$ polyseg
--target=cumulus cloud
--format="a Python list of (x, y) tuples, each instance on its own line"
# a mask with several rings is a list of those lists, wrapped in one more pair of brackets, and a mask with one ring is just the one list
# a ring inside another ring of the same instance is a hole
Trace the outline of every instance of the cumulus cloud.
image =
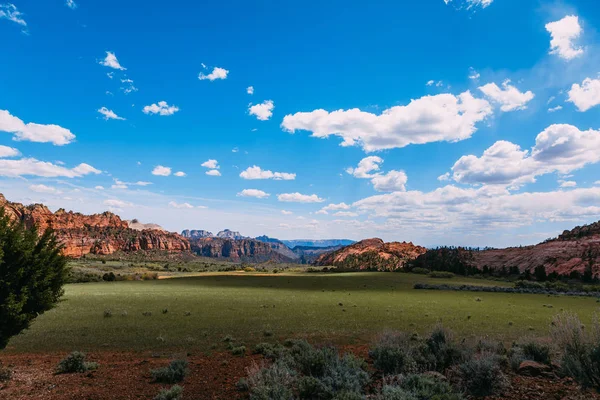
[(2, 158), (15, 157), (20, 155), (20, 153), (17, 149), (10, 147), (2, 145), (0, 145), (0, 158)]
[(105, 120), (113, 119), (118, 120), (124, 120), (126, 119), (119, 116), (111, 110), (110, 110), (105, 107), (103, 107), (99, 109), (98, 112), (103, 115)]
[(575, 42), (580, 36), (583, 31), (579, 23), (578, 16), (573, 15), (569, 15), (558, 21), (552, 22), (545, 25), (546, 30), (551, 34), (550, 50), (550, 54), (555, 54), (566, 60), (570, 60), (582, 55), (584, 51), (581, 47), (576, 45)]
[(468, 78), (472, 80), (478, 80), (480, 77), (481, 76), (480, 73), (473, 68), (469, 68), (469, 74)]
[(121, 208), (129, 207), (133, 206), (133, 204), (129, 202), (124, 201), (117, 199), (106, 199), (108, 200), (104, 200), (103, 204), (110, 207)]
[(285, 117), (282, 123), (282, 128), (291, 133), (301, 130), (311, 131), (313, 137), (324, 138), (334, 135), (343, 138), (342, 146), (360, 145), (367, 152), (379, 150), (404, 147), (413, 144), (421, 144), (442, 141), (454, 142), (470, 138), (477, 129), (475, 125), (492, 115), (492, 106), (485, 100), (476, 98), (468, 91), (457, 96), (450, 94), (440, 94), (433, 96), (427, 96), (411, 101), (407, 106), (398, 106), (385, 110), (379, 115), (354, 109), (329, 112), (321, 109), (310, 112), (299, 112)]
[(252, 95), (254, 94), (254, 88), (253, 86), (249, 86), (248, 88), (247, 86), (246, 92), (247, 90), (247, 94)]
[(12, 115), (6, 110), (0, 110), (0, 131), (11, 133), (14, 135), (13, 140), (18, 141), (28, 141), (42, 143), (51, 143), (60, 146), (68, 144), (75, 140), (75, 135), (69, 130), (56, 125), (51, 124), (47, 125), (34, 123), (29, 123), (25, 124), (22, 120)]
[(171, 106), (165, 101), (159, 101), (158, 104), (152, 104), (144, 107), (142, 111), (146, 114), (158, 114), (162, 116), (169, 116), (179, 111), (179, 108), (176, 106)]
[(96, 185), (94, 189), (99, 190), (104, 190), (104, 187), (99, 185), (97, 187)]
[(600, 162), (600, 131), (594, 130), (581, 131), (575, 126), (564, 124), (556, 124), (548, 127), (536, 137), (536, 142), (531, 151), (523, 150), (516, 144), (506, 141), (499, 141), (486, 150), (481, 157), (470, 155), (461, 157), (452, 168), (452, 177), (456, 182), (473, 184), (504, 185), (516, 188), (526, 183), (535, 182), (536, 176), (552, 173), (567, 174), (588, 164)]
[(41, 184), (37, 185), (30, 185), (29, 188), (31, 190), (38, 193), (57, 194), (61, 194), (62, 192), (54, 187), (48, 186)]
[(383, 159), (377, 156), (369, 156), (361, 160), (356, 168), (352, 168), (350, 167), (346, 169), (346, 173), (353, 175), (354, 177), (363, 179), (366, 178), (370, 178), (374, 176), (372, 173), (380, 170), (380, 166), (383, 162)]
[(262, 103), (258, 104), (249, 106), (249, 114), (256, 116), (257, 120), (265, 121), (270, 119), (273, 113), (274, 106), (274, 102), (271, 100), (266, 100)]
[(330, 210), (331, 211), (350, 210), (351, 206), (343, 202), (342, 203), (336, 204), (332, 203), (322, 208), (321, 210), (317, 211), (317, 214), (328, 214)]
[(493, 0), (443, 0), (446, 5), (451, 4), (449, 3), (455, 4), (460, 8), (465, 8), (469, 10), (474, 8), (477, 7), (485, 8), (492, 4)]
[(119, 62), (114, 52), (106, 51), (106, 57), (101, 61), (100, 62), (101, 65), (111, 68), (119, 70), (126, 70), (126, 68), (122, 67)]
[(600, 79), (596, 79), (586, 78), (581, 85), (574, 83), (568, 93), (568, 101), (573, 103), (577, 107), (579, 111), (584, 112), (600, 104)]
[(24, 27), (28, 26), (26, 22), (23, 18), (23, 14), (18, 11), (17, 7), (13, 4), (9, 3), (0, 4), (0, 19), (6, 19)]
[(341, 217), (356, 217), (360, 214), (353, 212), (343, 211), (339, 211), (334, 214), (334, 216)]
[(70, 8), (72, 9), (76, 9), (78, 7), (74, 0), (66, 0), (66, 1), (65, 5)]
[(134, 86), (134, 81), (130, 79), (126, 78), (128, 79), (121, 79), (121, 81), (124, 85), (124, 86), (120, 88), (123, 92), (125, 95), (129, 94), (133, 92), (137, 92), (138, 88)]
[(59, 177), (65, 177), (70, 178), (81, 177), (90, 174), (99, 174), (102, 172), (87, 164), (83, 163), (71, 169), (48, 162), (44, 162), (33, 158), (22, 158), (24, 159), (12, 160), (0, 159), (0, 176), (10, 177), (33, 176), (37, 176), (50, 178)]
[(182, 171), (177, 171), (179, 172), (174, 173), (174, 176), (179, 177), (185, 177), (186, 175), (186, 173)]
[(294, 213), (291, 211), (285, 210), (281, 210), (281, 213), (284, 215), (291, 215)]
[(297, 177), (295, 173), (275, 172), (268, 170), (263, 170), (258, 166), (254, 165), (241, 172), (239, 176), (244, 179), (251, 180), (273, 179), (274, 180), (293, 180)]
[(203, 167), (211, 169), (218, 169), (221, 167), (218, 165), (218, 161), (214, 159), (210, 159), (201, 164), (202, 168)]
[(167, 176), (171, 175), (171, 171), (172, 171), (170, 167), (167, 167), (159, 165), (153, 169), (152, 174), (158, 176)]
[(208, 80), (212, 81), (219, 80), (223, 80), (227, 78), (229, 71), (223, 68), (217, 67), (215, 67), (211, 73), (207, 75), (206, 76), (203, 72), (199, 74), (198, 79), (203, 80)]
[(168, 203), (169, 207), (179, 209), (193, 209), (194, 207), (194, 206), (186, 202), (180, 204), (173, 201), (172, 201)]
[(221, 176), (221, 174), (219, 170), (214, 169), (206, 172), (205, 174), (211, 176)]
[(564, 108), (560, 105), (557, 105), (557, 106), (549, 108), (548, 111), (549, 112), (551, 113), (559, 111), (563, 109)]
[(572, 188), (577, 186), (577, 182), (573, 181), (563, 180), (559, 180), (560, 187), (563, 188)]
[(501, 110), (505, 112), (527, 109), (526, 104), (535, 97), (532, 91), (522, 92), (510, 84), (510, 80), (505, 80), (502, 84), (502, 89), (495, 83), (489, 83), (483, 86), (479, 87), (479, 90), (485, 94), (490, 99), (501, 106)]
[(315, 194), (309, 195), (302, 194), (297, 192), (293, 193), (284, 193), (277, 196), (279, 201), (284, 202), (312, 203), (318, 203), (326, 201)]
[(238, 193), (237, 192), (237, 196), (242, 197), (252, 197), (262, 199), (267, 198), (271, 195), (270, 194), (258, 189), (245, 189)]
[(406, 190), (405, 186), (408, 179), (406, 173), (403, 171), (398, 171), (392, 170), (385, 174), (374, 176), (371, 181), (375, 190), (381, 192), (402, 191)]

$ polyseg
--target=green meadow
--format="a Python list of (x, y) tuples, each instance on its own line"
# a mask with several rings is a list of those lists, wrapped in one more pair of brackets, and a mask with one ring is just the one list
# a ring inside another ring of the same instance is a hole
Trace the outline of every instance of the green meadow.
[(271, 275), (239, 272), (235, 273), (208, 273), (195, 276), (146, 281), (129, 281), (71, 284), (66, 286), (63, 301), (54, 309), (38, 317), (29, 330), (11, 340), (7, 352), (40, 352), (82, 350), (190, 350), (206, 351), (217, 348), (227, 334), (250, 345), (263, 341), (300, 337), (316, 342), (340, 344), (356, 344), (368, 342), (385, 330), (397, 330), (424, 333), (439, 321), (462, 337), (475, 338), (487, 336), (508, 342), (524, 336), (546, 336), (552, 317), (562, 310), (576, 311), (587, 325), (600, 305), (595, 298), (553, 297), (542, 295), (414, 290), (413, 286), (416, 282), (487, 285), (510, 285), (506, 283), (458, 277), (450, 279), (436, 279), (421, 275), (401, 273), (288, 273)]

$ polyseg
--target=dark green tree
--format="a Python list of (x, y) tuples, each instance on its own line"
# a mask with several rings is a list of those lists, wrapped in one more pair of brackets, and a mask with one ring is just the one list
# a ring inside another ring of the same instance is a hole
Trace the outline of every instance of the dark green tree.
[(0, 349), (5, 348), (10, 338), (28, 328), (33, 319), (54, 307), (64, 292), (62, 288), (67, 276), (67, 260), (61, 253), (61, 247), (52, 231), (47, 229), (40, 237), (35, 227), (28, 229), (21, 223), (12, 222), (5, 213), (4, 209), (0, 207)]

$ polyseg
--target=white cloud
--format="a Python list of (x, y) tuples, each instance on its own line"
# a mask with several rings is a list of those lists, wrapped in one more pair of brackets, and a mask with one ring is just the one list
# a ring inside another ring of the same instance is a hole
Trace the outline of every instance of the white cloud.
[(434, 80), (429, 80), (426, 84), (426, 86), (433, 86), (435, 82)]
[(133, 204), (129, 202), (124, 201), (117, 199), (106, 199), (108, 200), (104, 200), (103, 204), (110, 207), (122, 208), (129, 207), (133, 206)]
[(325, 215), (329, 213), (329, 211), (332, 211), (347, 210), (351, 208), (350, 205), (347, 204), (343, 202), (342, 203), (336, 204), (332, 203), (327, 206), (324, 207), (320, 210), (315, 213), (319, 214), (323, 214)]
[(438, 176), (437, 180), (440, 181), (446, 181), (450, 180), (450, 174), (451, 173), (447, 172), (445, 174)]
[(251, 180), (271, 179), (278, 180), (293, 180), (297, 177), (295, 173), (275, 172), (268, 170), (263, 170), (258, 166), (254, 165), (241, 172), (239, 176), (244, 179)]
[(111, 110), (110, 110), (105, 107), (103, 107), (99, 109), (98, 112), (103, 115), (105, 120), (113, 119), (118, 120), (124, 120), (126, 119), (119, 116)]
[[(114, 75), (114, 72), (110, 71), (112, 72), (107, 72), (106, 74), (109, 79), (113, 79)], [(111, 92), (107, 92), (107, 94), (109, 93)]]
[(169, 207), (179, 209), (192, 209), (195, 207), (190, 204), (186, 202), (184, 203), (179, 204), (173, 201), (172, 201), (168, 203)]
[(552, 22), (545, 25), (546, 30), (551, 34), (550, 50), (550, 54), (555, 54), (566, 60), (570, 60), (583, 54), (584, 50), (580, 46), (575, 45), (574, 41), (579, 38), (583, 30), (580, 26), (578, 16), (570, 15), (558, 21)]
[(61, 191), (53, 187), (44, 185), (42, 184), (38, 184), (40, 185), (33, 185), (29, 186), (29, 189), (35, 192), (40, 193), (54, 194), (58, 194), (62, 193)]
[(171, 175), (171, 168), (159, 165), (153, 169), (152, 174), (158, 176), (167, 176)]
[(74, 0), (66, 0), (66, 1), (65, 5), (70, 8), (72, 9), (76, 9), (78, 7)]
[(179, 108), (176, 106), (169, 106), (166, 101), (159, 101), (158, 104), (154, 104), (146, 106), (142, 109), (145, 114), (158, 114), (162, 116), (169, 116), (179, 111)]
[(137, 92), (138, 90), (138, 88), (134, 86), (134, 81), (130, 79), (126, 78), (128, 79), (121, 79), (121, 82), (125, 84), (125, 86), (120, 88), (126, 95), (131, 93), (133, 92)]
[(371, 181), (375, 190), (381, 192), (402, 191), (406, 190), (405, 186), (408, 179), (406, 173), (403, 171), (398, 171), (392, 170), (385, 174), (374, 176)]
[[(122, 67), (119, 62), (114, 52), (106, 51), (106, 56), (104, 60), (100, 61), (100, 64), (104, 66), (119, 70), (126, 70), (126, 68)], [(112, 80), (112, 76), (110, 76), (111, 78)]]
[(2, 158), (15, 157), (20, 155), (20, 153), (17, 149), (10, 147), (2, 145), (0, 145), (0, 158)]
[(510, 85), (510, 80), (505, 80), (503, 83), (501, 88), (495, 83), (489, 83), (479, 88), (484, 94), (494, 102), (500, 104), (502, 111), (506, 112), (518, 110), (522, 110), (527, 108), (526, 104), (535, 97), (532, 91), (528, 91), (524, 93), (519, 91), (516, 87)]
[(334, 216), (341, 217), (356, 217), (360, 214), (353, 212), (341, 211), (334, 213)]
[(252, 95), (254, 94), (254, 88), (253, 86), (249, 86), (248, 88), (247, 86), (246, 92), (247, 90), (247, 94)]
[(470, 155), (461, 157), (452, 168), (453, 173), (452, 177), (456, 182), (472, 184), (505, 185), (516, 188), (526, 183), (535, 182), (536, 176), (552, 173), (567, 174), (588, 164), (600, 162), (600, 131), (592, 130), (582, 131), (571, 125), (562, 124), (550, 126), (537, 135), (535, 144), (530, 151), (523, 150), (517, 145), (507, 141), (499, 141), (486, 150), (481, 157)]
[[(485, 8), (492, 4), (493, 0), (457, 0), (456, 3), (458, 3), (457, 7), (461, 8), (464, 7), (469, 10), (470, 9), (477, 7)], [(446, 5), (450, 4), (453, 0), (443, 0)]]
[(179, 177), (185, 177), (186, 175), (186, 173), (182, 171), (177, 171), (179, 172), (174, 173), (174, 176)]
[(568, 93), (569, 96), (568, 101), (574, 103), (580, 112), (584, 112), (600, 104), (600, 79), (596, 79), (586, 78), (582, 83), (582, 85), (577, 84), (573, 84)]
[(142, 181), (138, 181), (134, 184), (138, 186), (147, 186), (152, 185), (152, 182)]
[(258, 189), (245, 189), (238, 193), (237, 192), (237, 196), (242, 197), (253, 197), (261, 199), (267, 198), (271, 195), (270, 194)]
[(473, 68), (469, 68), (469, 74), (468, 78), (472, 80), (478, 80), (480, 77), (481, 76), (480, 73)]
[(229, 71), (225, 69), (217, 67), (215, 67), (211, 73), (207, 75), (206, 76), (203, 72), (199, 74), (198, 79), (203, 80), (208, 80), (213, 81), (221, 79), (226, 79), (228, 75)]
[(47, 162), (39, 161), (33, 158), (25, 158), (17, 160), (10, 160), (0, 159), (0, 176), (13, 177), (28, 176), (53, 177), (65, 177), (69, 178), (80, 177), (90, 174), (100, 174), (100, 171), (85, 163), (80, 164), (76, 167), (71, 169)]
[(0, 110), (0, 131), (8, 132), (13, 134), (16, 141), (28, 141), (42, 143), (51, 143), (60, 146), (71, 143), (75, 139), (75, 135), (69, 130), (53, 124), (47, 125), (32, 123), (25, 124), (22, 120), (12, 115), (6, 110)]
[(292, 215), (293, 213), (292, 211), (282, 210), (281, 209), (281, 213), (284, 215)]
[(8, 3), (0, 4), (0, 19), (6, 19), (24, 27), (28, 26), (26, 22), (23, 18), (23, 14), (19, 11), (15, 5)]
[(295, 193), (284, 193), (277, 196), (279, 201), (284, 202), (312, 203), (318, 203), (326, 201), (315, 194), (309, 195), (305, 195), (297, 192)]
[(202, 168), (203, 167), (211, 169), (220, 169), (220, 166), (218, 165), (218, 161), (214, 159), (210, 159), (201, 164)]
[(370, 156), (362, 159), (356, 168), (352, 168), (350, 167), (346, 169), (347, 173), (352, 175), (357, 178), (370, 178), (374, 176), (373, 172), (381, 170), (379, 165), (383, 163), (383, 159), (377, 156)]
[(459, 95), (445, 94), (424, 97), (411, 101), (407, 106), (397, 106), (386, 110), (379, 115), (355, 109), (328, 112), (322, 109), (309, 112), (301, 112), (286, 116), (282, 123), (282, 128), (291, 133), (301, 130), (311, 131), (313, 137), (324, 138), (334, 135), (343, 138), (342, 146), (360, 145), (367, 152), (379, 150), (404, 147), (409, 145), (443, 141), (455, 142), (469, 138), (477, 129), (475, 125), (492, 115), (492, 107), (486, 100), (475, 98), (467, 91)]
[(577, 186), (577, 182), (573, 181), (561, 180), (559, 180), (560, 186), (562, 188), (570, 188), (575, 187)]
[(205, 174), (211, 176), (221, 176), (221, 174), (219, 170), (214, 169), (206, 172)]
[(231, 151), (234, 153), (238, 153), (239, 152), (239, 148), (235, 147), (237, 148), (233, 148)]
[(104, 190), (104, 187), (99, 185), (97, 187), (96, 185), (94, 189), (99, 190)]
[(255, 115), (258, 120), (265, 121), (270, 119), (273, 113), (274, 106), (274, 102), (271, 100), (267, 100), (262, 103), (254, 105), (249, 106), (249, 115)]
[(548, 112), (552, 113), (558, 111), (562, 110), (564, 108), (560, 105), (558, 105), (554, 107), (548, 109)]

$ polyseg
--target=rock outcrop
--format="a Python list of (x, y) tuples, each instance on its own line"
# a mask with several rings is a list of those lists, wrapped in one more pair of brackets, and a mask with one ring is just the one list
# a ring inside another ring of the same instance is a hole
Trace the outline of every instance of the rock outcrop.
[(190, 239), (192, 251), (201, 256), (215, 258), (221, 258), (236, 262), (242, 261), (245, 262), (263, 262), (267, 261), (282, 262), (293, 262), (293, 259), (273, 249), (270, 243), (266, 243), (253, 239), (240, 239), (236, 240), (226, 238), (213, 237), (209, 238)]
[(315, 265), (322, 266), (334, 266), (339, 269), (350, 270), (375, 270), (388, 271), (402, 269), (407, 262), (414, 259), (426, 251), (425, 247), (417, 246), (409, 242), (395, 242), (385, 243), (382, 239), (375, 238), (373, 239), (367, 239), (320, 256), (315, 263)]
[(54, 230), (58, 238), (63, 245), (63, 254), (70, 257), (81, 257), (87, 254), (107, 255), (118, 251), (163, 250), (173, 252), (190, 251), (190, 245), (188, 241), (175, 233), (171, 233), (158, 229), (149, 229), (139, 230), (130, 228), (130, 224), (112, 212), (105, 212), (101, 214), (86, 215), (60, 209), (54, 213), (43, 204), (24, 205), (7, 201), (4, 196), (0, 193), (0, 205), (11, 219), (23, 222), (27, 228), (36, 226), (40, 232), (50, 228)]
[(186, 238), (191, 239), (201, 238), (212, 237), (214, 236), (213, 233), (205, 230), (191, 230), (187, 229), (183, 231), (182, 231), (181, 235)]
[(225, 230), (218, 232), (216, 236), (219, 238), (223, 238), (237, 240), (245, 239), (246, 238), (240, 234), (242, 233), (238, 232), (229, 230), (230, 229), (225, 229)]

